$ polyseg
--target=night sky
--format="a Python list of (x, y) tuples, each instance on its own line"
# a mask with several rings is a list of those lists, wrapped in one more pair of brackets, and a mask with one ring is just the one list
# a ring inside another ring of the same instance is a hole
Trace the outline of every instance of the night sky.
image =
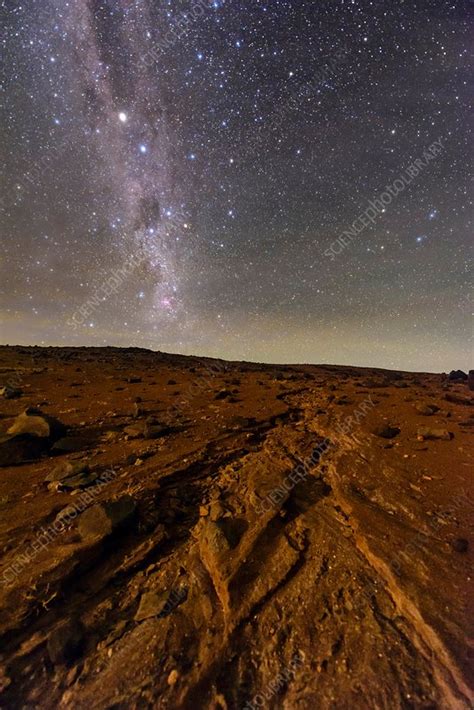
[(333, 363), (431, 371), (471, 367), (469, 338), (473, 207), (471, 186), (474, 6), (471, 1), (405, 0), (198, 0), (161, 2), (153, 0), (7, 0), (1, 3), (1, 219), (2, 343), (141, 346), (171, 352), (273, 362)]

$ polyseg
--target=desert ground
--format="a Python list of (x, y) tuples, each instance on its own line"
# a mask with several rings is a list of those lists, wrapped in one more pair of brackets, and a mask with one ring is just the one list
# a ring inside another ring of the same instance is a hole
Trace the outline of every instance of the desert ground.
[(411, 373), (337, 366), (273, 366), (170, 355), (137, 349), (4, 347), (0, 356), (0, 708), (269, 708), (335, 710), (472, 708), (474, 697), (473, 584), (473, 510), (472, 503), (474, 398), (467, 382), (455, 375)]

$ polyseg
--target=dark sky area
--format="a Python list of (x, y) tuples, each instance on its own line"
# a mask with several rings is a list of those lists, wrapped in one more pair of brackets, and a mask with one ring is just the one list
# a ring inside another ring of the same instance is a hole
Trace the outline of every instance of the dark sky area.
[(472, 127), (474, 3), (436, 0), (215, 0), (157, 2), (153, 0), (7, 0), (1, 3), (1, 220), (2, 343), (141, 346), (166, 351), (273, 362), (322, 362), (434, 371), (469, 367), (472, 264)]

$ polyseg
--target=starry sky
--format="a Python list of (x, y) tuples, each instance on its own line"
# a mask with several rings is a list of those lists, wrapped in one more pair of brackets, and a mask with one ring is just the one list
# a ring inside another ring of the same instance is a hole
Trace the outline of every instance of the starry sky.
[[(429, 371), (472, 367), (470, 334), (473, 201), (470, 170), (473, 154), (472, 127), (474, 4), (468, 0), (108, 0), (4, 0), (0, 2), (1, 33), (0, 118), (1, 193), (0, 201), (2, 309), (1, 342), (14, 344), (141, 346), (170, 352), (272, 362), (334, 363)], [(359, 220), (373, 204), (372, 219)]]

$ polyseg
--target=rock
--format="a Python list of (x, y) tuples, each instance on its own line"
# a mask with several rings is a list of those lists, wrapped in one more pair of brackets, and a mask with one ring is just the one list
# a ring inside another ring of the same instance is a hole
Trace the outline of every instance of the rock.
[(0, 694), (4, 692), (3, 691), (7, 689), (7, 687), (11, 685), (11, 680), (9, 676), (8, 676), (4, 667), (0, 665)]
[(55, 467), (44, 479), (48, 482), (53, 481), (62, 481), (68, 478), (76, 476), (80, 474), (89, 472), (89, 466), (84, 462), (73, 463), (68, 461), (63, 461)]
[(217, 400), (222, 400), (233, 396), (231, 391), (226, 389), (222, 389), (215, 395), (214, 399)]
[(135, 516), (136, 510), (136, 505), (134, 500), (129, 496), (125, 496), (115, 501), (93, 505), (89, 508), (80, 516), (78, 526), (79, 532), (82, 538), (103, 538), (131, 524)]
[(152, 424), (146, 423), (144, 428), (143, 435), (145, 439), (156, 439), (166, 435), (170, 432), (170, 427), (166, 425), (162, 424)]
[(169, 674), (167, 680), (168, 685), (170, 686), (174, 686), (179, 679), (179, 674), (177, 670), (173, 669)]
[(400, 429), (397, 427), (393, 427), (386, 425), (388, 426), (384, 426), (378, 427), (372, 431), (373, 435), (381, 438), (390, 439), (394, 438), (400, 434)]
[(474, 391), (474, 370), (469, 370), (468, 381), (469, 390)]
[(68, 436), (62, 438), (55, 442), (52, 448), (52, 452), (57, 453), (71, 453), (93, 448), (96, 444), (96, 440), (90, 437), (84, 436)]
[(51, 662), (56, 665), (63, 664), (69, 664), (81, 656), (84, 646), (84, 630), (82, 625), (78, 620), (70, 619), (56, 627), (47, 639), (47, 649)]
[(472, 406), (473, 400), (467, 397), (453, 393), (447, 393), (445, 396), (446, 401), (457, 404), (465, 405), (468, 406)]
[(26, 434), (46, 439), (52, 443), (64, 436), (67, 430), (65, 425), (58, 420), (50, 416), (43, 414), (40, 409), (32, 408), (28, 408), (17, 417), (11, 427), (7, 430), (7, 434), (14, 435), (19, 435)]
[(437, 428), (419, 427), (417, 431), (417, 435), (418, 439), (422, 441), (427, 440), (451, 440), (454, 435), (445, 429)]
[(130, 377), (125, 379), (128, 384), (137, 384), (142, 382), (142, 378), (140, 377)]
[[(55, 468), (45, 479), (46, 482), (51, 482), (48, 490), (61, 490), (68, 489), (73, 490), (87, 487), (95, 483), (97, 477), (95, 473), (91, 472), (88, 465), (84, 462), (72, 463), (68, 461), (64, 461)], [(57, 483), (57, 486), (51, 485), (51, 483)]]
[(449, 373), (448, 378), (449, 381), (464, 381), (468, 380), (468, 375), (464, 372), (460, 370), (454, 370)]
[(138, 609), (134, 617), (135, 621), (141, 621), (159, 615), (163, 610), (166, 604), (169, 594), (166, 592), (146, 592), (141, 597)]
[(18, 465), (38, 458), (49, 449), (49, 442), (47, 438), (26, 434), (9, 436), (7, 435), (0, 437), (0, 467)]
[(223, 505), (222, 505), (220, 501), (213, 501), (210, 506), (210, 521), (216, 522), (222, 518), (225, 514), (227, 512)]
[(123, 432), (131, 439), (143, 438), (144, 426), (139, 424), (124, 427)]
[(459, 553), (465, 553), (467, 552), (469, 547), (469, 543), (467, 539), (463, 538), (457, 538), (450, 542), (453, 549), (453, 550)]
[(425, 416), (432, 416), (435, 412), (435, 411), (432, 407), (422, 403), (419, 403), (415, 405), (415, 410), (416, 410), (418, 414)]
[(0, 396), (6, 399), (13, 399), (21, 397), (23, 393), (21, 389), (7, 385), (0, 389)]

